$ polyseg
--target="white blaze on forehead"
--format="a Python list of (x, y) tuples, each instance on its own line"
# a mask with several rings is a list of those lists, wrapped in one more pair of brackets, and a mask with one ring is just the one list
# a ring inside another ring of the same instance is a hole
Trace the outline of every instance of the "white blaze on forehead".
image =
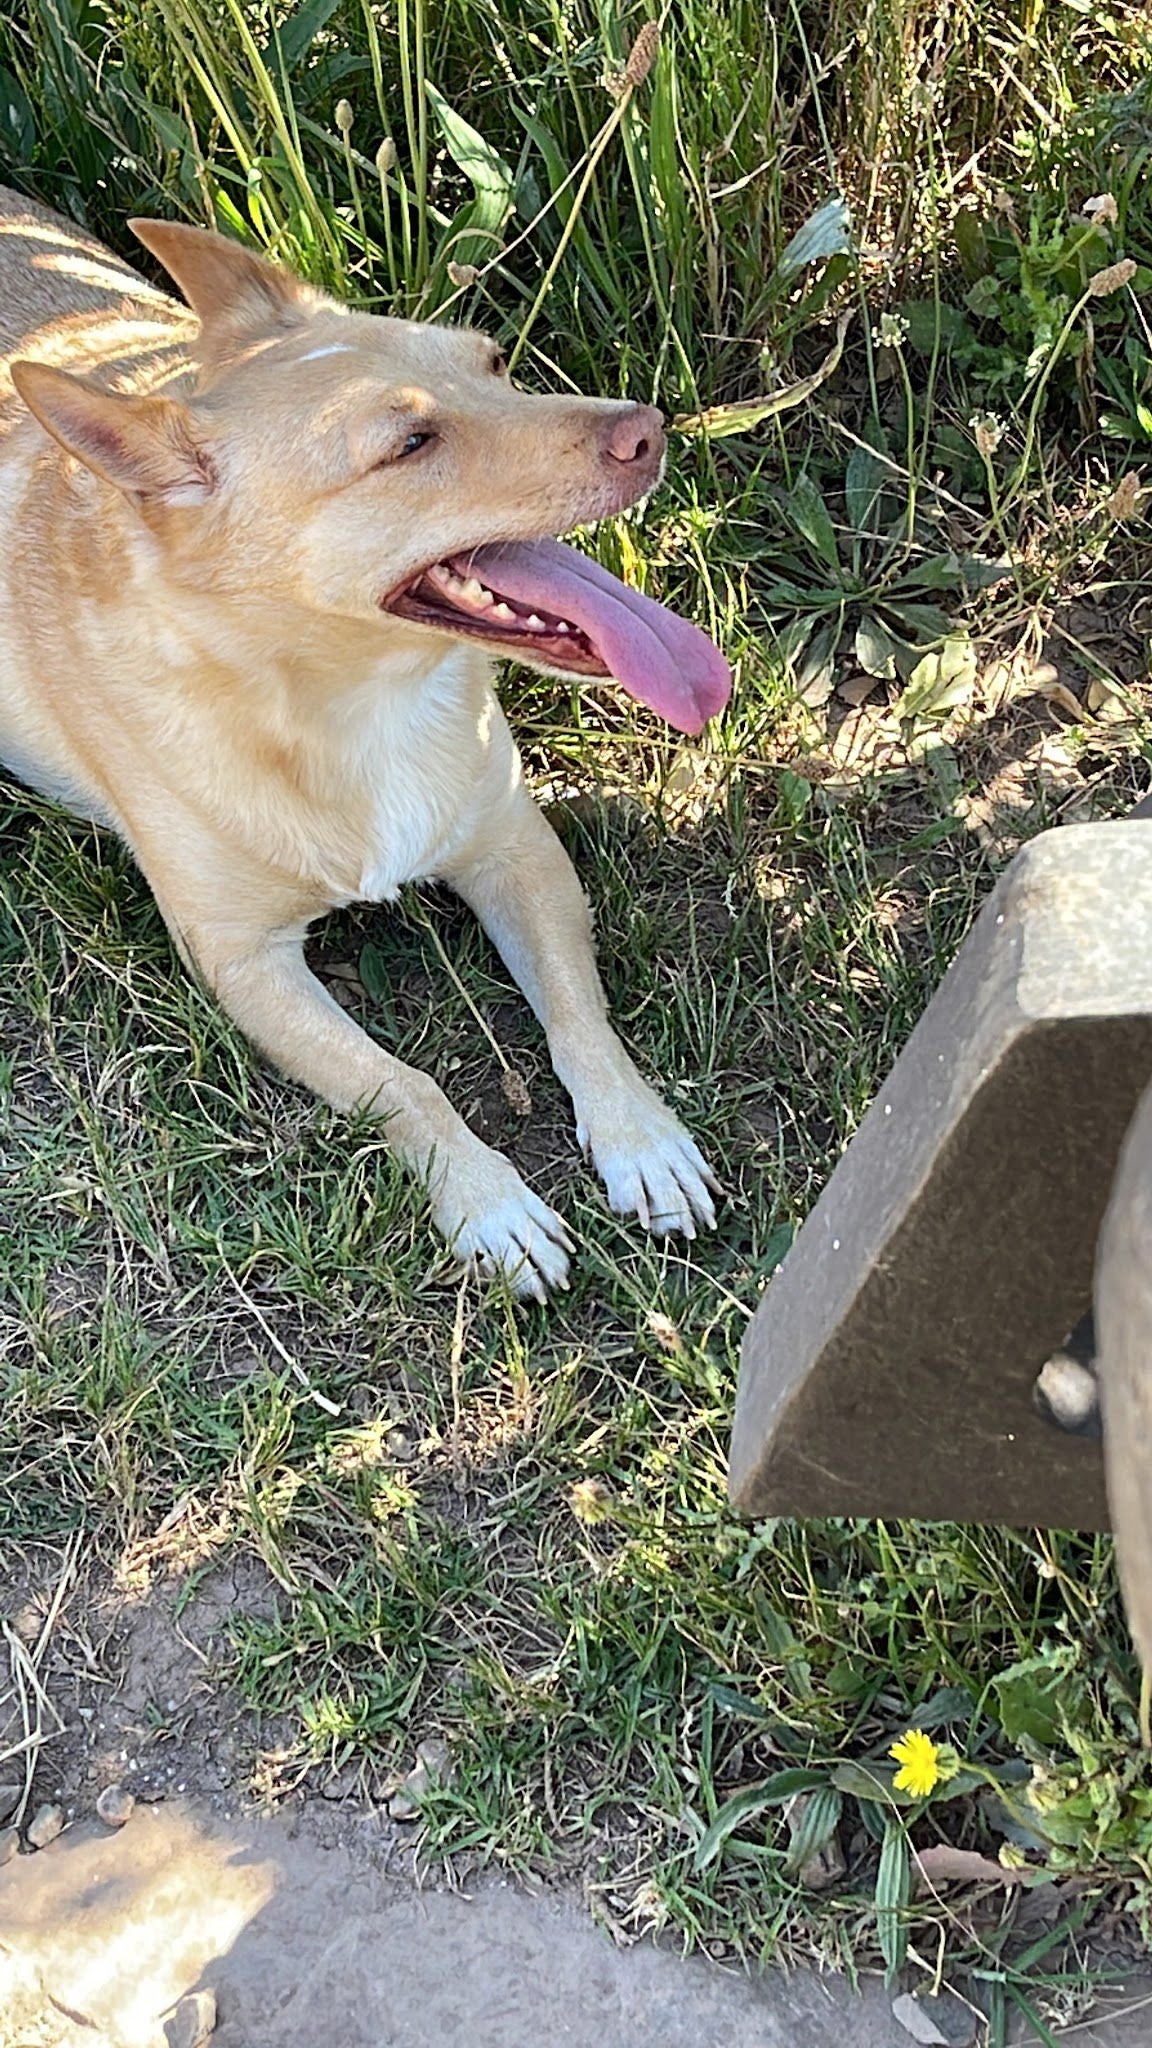
[(303, 362), (338, 353), (346, 353), (353, 352), (351, 344), (341, 343), (331, 343), (309, 351), (297, 360)]

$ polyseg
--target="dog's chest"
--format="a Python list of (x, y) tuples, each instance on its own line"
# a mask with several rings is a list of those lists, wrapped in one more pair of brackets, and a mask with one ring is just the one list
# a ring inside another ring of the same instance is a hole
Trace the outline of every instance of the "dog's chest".
[(515, 753), (495, 700), (469, 660), (448, 658), (432, 679), (415, 689), (389, 688), (360, 693), (345, 709), (341, 742), (348, 788), (359, 791), (358, 811), (363, 823), (354, 857), (359, 870), (352, 890), (357, 900), (378, 901), (393, 899), (405, 883), (442, 874), (474, 835), (483, 817), (510, 786), (515, 772)]

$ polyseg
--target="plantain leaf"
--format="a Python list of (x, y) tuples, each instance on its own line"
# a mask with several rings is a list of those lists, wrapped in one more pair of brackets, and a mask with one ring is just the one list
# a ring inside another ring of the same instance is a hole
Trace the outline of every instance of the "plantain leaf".
[(993, 587), (1010, 574), (1010, 565), (974, 555), (959, 555), (951, 550), (923, 560), (901, 577), (902, 587), (956, 592), (966, 594)]
[(852, 249), (850, 211), (843, 197), (837, 194), (811, 215), (786, 245), (777, 262), (777, 273), (784, 278), (794, 276), (806, 267)]
[(861, 667), (867, 675), (888, 680), (896, 675), (896, 643), (876, 618), (866, 615), (860, 619), (855, 638), (856, 657)]
[(342, 0), (302, 0), (302, 4), (295, 7), (280, 26), (278, 33), (279, 46), (286, 72), (293, 72), (306, 54), (316, 36), (326, 26)]
[(913, 722), (918, 719), (938, 719), (969, 697), (976, 682), (976, 654), (967, 634), (955, 634), (946, 639), (942, 647), (923, 656), (913, 669), (904, 691), (894, 707), (900, 721)]
[[(581, 213), (577, 212), (573, 223), (574, 200), (568, 177), (569, 166), (562, 150), (546, 124), (517, 105), (514, 109), (517, 118), (542, 159), (553, 204), (551, 215), (545, 216), (540, 228), (546, 248), (554, 247), (553, 234), (571, 225), (571, 247), (592, 292), (599, 295), (605, 318), (617, 295), (615, 282)], [(523, 179), (516, 193), (517, 211), (525, 221), (533, 220), (544, 204), (534, 174), (529, 185)], [(553, 216), (557, 224), (555, 231), (550, 227)]]
[(953, 629), (953, 620), (938, 606), (917, 602), (908, 602), (897, 594), (880, 601), (883, 609), (898, 619), (901, 625), (912, 629), (913, 637), (922, 643), (929, 640), (942, 639)]
[(705, 1832), (696, 1850), (695, 1867), (699, 1872), (713, 1862), (730, 1835), (745, 1822), (768, 1808), (781, 1805), (801, 1793), (818, 1791), (828, 1785), (827, 1772), (797, 1767), (784, 1770), (757, 1784), (742, 1788), (720, 1808)]
[(903, 587), (954, 592), (963, 589), (963, 579), (958, 558), (954, 551), (948, 551), (919, 561), (900, 576)]
[(904, 1826), (895, 1815), (887, 1821), (881, 1847), (875, 1894), (878, 1939), (886, 1966), (886, 1982), (890, 1987), (903, 1965), (907, 1952), (908, 1932), (904, 1917), (911, 1895), (911, 1859)]
[(848, 520), (853, 530), (860, 533), (871, 532), (875, 512), (886, 478), (885, 468), (872, 448), (855, 447), (847, 464), (845, 475), (845, 497)]
[(790, 522), (833, 568), (839, 568), (839, 555), (834, 528), (824, 498), (806, 471), (798, 476), (785, 501), (785, 510)]
[(843, 1802), (842, 1795), (832, 1784), (827, 1783), (811, 1792), (797, 1818), (796, 1825), (792, 1828), (788, 1853), (784, 1867), (788, 1875), (797, 1876), (811, 1860), (821, 1852), (833, 1836), (839, 1822)]
[(514, 173), (504, 158), (453, 108), (431, 82), (425, 80), (425, 91), (437, 121), (449, 156), (473, 186), (476, 199), (459, 218), (469, 232), (451, 233), (451, 258), (461, 263), (490, 257), (514, 203)]
[(852, 314), (848, 312), (840, 314), (834, 345), (813, 374), (781, 390), (756, 398), (719, 405), (698, 413), (677, 415), (671, 423), (674, 430), (681, 432), (699, 432), (711, 439), (749, 431), (765, 421), (801, 404), (829, 378), (838, 365), (842, 355), (844, 336)]
[(8, 70), (0, 70), (0, 131), (6, 139), (11, 152), (10, 160), (31, 159), (35, 148), (36, 124), (31, 105), (16, 77)]
[(796, 671), (797, 693), (809, 707), (815, 709), (827, 701), (832, 691), (835, 668), (835, 657), (840, 631), (838, 624), (820, 627), (812, 636), (803, 659), (798, 665)]

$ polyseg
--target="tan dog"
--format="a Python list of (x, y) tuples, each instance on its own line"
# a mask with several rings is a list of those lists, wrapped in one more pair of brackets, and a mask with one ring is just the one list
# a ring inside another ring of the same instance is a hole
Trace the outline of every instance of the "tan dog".
[(658, 482), (664, 453), (660, 414), (635, 404), (525, 395), (509, 384), (494, 346), (475, 332), (354, 315), (231, 241), (183, 225), (139, 221), (134, 229), (185, 292), (190, 314), (60, 218), (0, 188), (0, 759), (34, 787), (123, 835), (148, 879), (179, 950), (259, 1048), (333, 1105), (379, 1113), (397, 1152), (429, 1185), (435, 1222), (460, 1253), (537, 1298), (565, 1281), (571, 1244), (562, 1221), (464, 1123), (431, 1079), (394, 1059), (355, 1025), (307, 969), (301, 947), (310, 920), (351, 900), (390, 901), (407, 880), (440, 876), (472, 906), (534, 1008), (613, 1208), (665, 1233), (713, 1223), (712, 1178), (697, 1148), (638, 1073), (607, 1022), (584, 901), (569, 860), (524, 788), (518, 756), (491, 685), (498, 654), (565, 676), (614, 676), (685, 730), (696, 731), (728, 698), (729, 672), (706, 638), (546, 536), (620, 512)]

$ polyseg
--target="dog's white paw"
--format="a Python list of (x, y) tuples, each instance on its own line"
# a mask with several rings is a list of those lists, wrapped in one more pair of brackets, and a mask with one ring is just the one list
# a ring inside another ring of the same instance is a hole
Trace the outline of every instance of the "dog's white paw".
[(692, 1240), (700, 1227), (715, 1228), (714, 1195), (722, 1190), (697, 1146), (660, 1098), (637, 1077), (635, 1089), (622, 1100), (617, 1096), (577, 1126), (580, 1142), (590, 1154), (605, 1185), (610, 1205), (617, 1214), (633, 1214), (655, 1235), (681, 1234)]
[(433, 1217), (459, 1260), (487, 1274), (503, 1274), (516, 1297), (544, 1302), (548, 1293), (568, 1287), (569, 1253), (575, 1248), (562, 1220), (530, 1189), (506, 1158), (477, 1141), (476, 1152), (450, 1162), (433, 1198)]

